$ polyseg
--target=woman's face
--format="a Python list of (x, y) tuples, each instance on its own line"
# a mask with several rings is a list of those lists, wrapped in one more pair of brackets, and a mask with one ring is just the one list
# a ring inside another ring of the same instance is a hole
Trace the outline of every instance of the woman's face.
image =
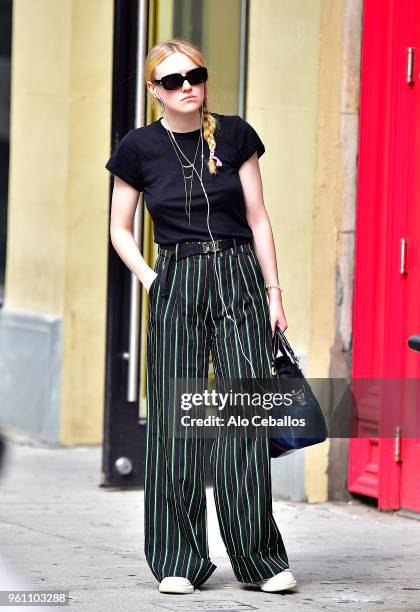
[[(191, 86), (187, 80), (184, 80), (182, 87), (176, 90), (166, 90), (163, 86), (154, 84), (150, 81), (146, 82), (150, 93), (155, 89), (156, 93), (161, 97), (167, 109), (185, 114), (198, 112), (204, 100), (205, 94), (205, 83)], [(180, 73), (184, 75), (191, 69), (198, 67), (188, 56), (178, 52), (175, 52), (163, 60), (156, 68), (154, 78), (160, 79), (164, 76), (175, 73)], [(194, 96), (187, 99), (187, 96)]]

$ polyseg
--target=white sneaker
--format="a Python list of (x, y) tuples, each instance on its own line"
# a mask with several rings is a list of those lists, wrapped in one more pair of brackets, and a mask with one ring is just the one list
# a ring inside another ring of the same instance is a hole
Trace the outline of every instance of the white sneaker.
[(187, 578), (178, 576), (169, 576), (164, 578), (163, 578), (159, 585), (159, 591), (162, 593), (177, 593), (186, 594), (194, 592), (194, 586)]
[(261, 590), (267, 592), (272, 592), (281, 591), (294, 588), (298, 584), (292, 573), (289, 569), (285, 569), (279, 573), (267, 579), (260, 581), (259, 584)]

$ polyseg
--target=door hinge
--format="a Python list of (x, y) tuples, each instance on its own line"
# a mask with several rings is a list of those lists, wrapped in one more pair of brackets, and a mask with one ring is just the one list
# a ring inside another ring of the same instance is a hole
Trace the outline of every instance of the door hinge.
[(407, 257), (408, 239), (406, 238), (401, 238), (400, 241), (400, 274), (406, 274), (407, 272)]
[(408, 47), (407, 50), (407, 58), (406, 77), (406, 81), (409, 85), (414, 83), (414, 68), (415, 52), (415, 48), (413, 47)]
[(394, 461), (396, 462), (400, 462), (402, 461), (401, 454), (401, 428), (400, 426), (396, 426), (395, 430), (394, 445)]

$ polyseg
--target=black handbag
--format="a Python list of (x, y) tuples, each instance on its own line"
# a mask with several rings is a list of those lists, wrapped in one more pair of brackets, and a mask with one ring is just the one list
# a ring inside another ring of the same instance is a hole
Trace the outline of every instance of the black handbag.
[[(276, 326), (273, 338), (273, 350), (272, 373), (285, 393), (290, 393), (289, 402), (292, 402), (286, 407), (273, 407), (272, 412), (274, 417), (284, 416), (285, 412), (290, 416), (288, 420), (290, 424), (281, 427), (281, 435), (270, 438), (270, 456), (274, 458), (282, 455), (289, 454), (297, 449), (323, 442), (327, 439), (328, 433), (324, 417), (318, 401), (302, 372), (298, 360), (284, 334), (280, 328)], [(305, 419), (305, 429), (303, 430), (301, 425), (291, 424), (292, 419), (296, 424), (296, 419)], [(280, 349), (282, 355), (276, 356)], [(301, 437), (304, 431), (305, 437)]]

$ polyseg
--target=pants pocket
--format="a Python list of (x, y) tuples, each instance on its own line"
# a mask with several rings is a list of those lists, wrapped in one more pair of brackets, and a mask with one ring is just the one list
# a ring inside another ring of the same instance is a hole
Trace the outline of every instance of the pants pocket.
[(155, 287), (159, 281), (159, 278), (160, 272), (157, 272), (157, 275), (152, 282), (149, 288), (149, 293), (148, 291), (149, 298), (150, 298), (155, 288)]
[(154, 270), (157, 274), (157, 275), (152, 282), (149, 288), (148, 294), (149, 298), (149, 300), (151, 300), (158, 286), (161, 272), (165, 262), (164, 259), (159, 256), (155, 263)]
[(260, 282), (261, 286), (265, 289), (265, 280), (260, 266), (259, 261), (254, 251), (252, 249), (249, 253), (249, 257), (252, 261), (253, 267), (256, 272)]
[(266, 291), (264, 286), (265, 282), (259, 262), (254, 252), (249, 250), (238, 253), (238, 264), (239, 270), (238, 270), (241, 281), (243, 292), (246, 294), (258, 295)]

